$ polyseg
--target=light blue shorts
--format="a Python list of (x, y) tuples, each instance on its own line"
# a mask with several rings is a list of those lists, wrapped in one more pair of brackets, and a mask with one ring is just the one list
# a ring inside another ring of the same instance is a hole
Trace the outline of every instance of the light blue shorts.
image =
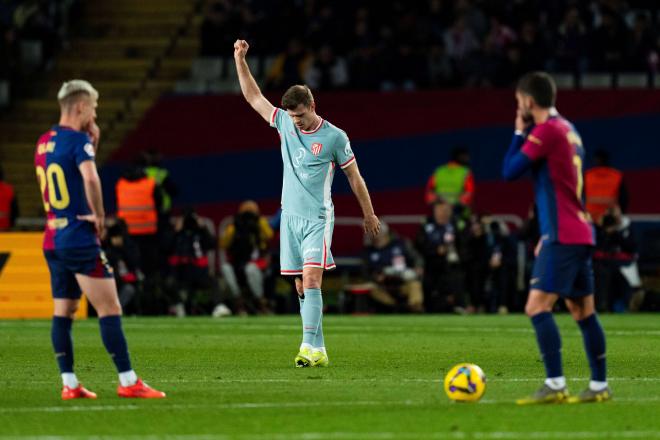
[(281, 217), (280, 236), (280, 263), (282, 275), (301, 275), (304, 267), (316, 267), (331, 270), (336, 267), (330, 248), (335, 220), (310, 220), (283, 212)]

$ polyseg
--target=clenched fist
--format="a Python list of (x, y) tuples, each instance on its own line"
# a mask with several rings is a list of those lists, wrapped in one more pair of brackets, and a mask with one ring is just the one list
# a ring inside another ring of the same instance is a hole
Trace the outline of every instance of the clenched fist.
[(237, 40), (234, 44), (234, 57), (238, 59), (244, 59), (246, 55), (249, 48), (249, 44), (244, 40)]

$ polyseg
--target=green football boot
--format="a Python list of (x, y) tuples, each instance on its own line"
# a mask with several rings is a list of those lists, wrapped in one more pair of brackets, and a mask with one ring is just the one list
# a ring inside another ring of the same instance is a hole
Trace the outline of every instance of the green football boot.
[(540, 389), (530, 396), (518, 400), (515, 402), (519, 405), (544, 404), (561, 403), (565, 403), (569, 396), (567, 388), (565, 387), (559, 390), (555, 390), (544, 384)]
[(302, 348), (299, 352), (294, 361), (296, 369), (297, 368), (311, 367), (315, 365), (313, 365), (312, 354), (312, 350), (309, 348)]
[(329, 364), (329, 360), (327, 354), (319, 350), (315, 350), (312, 354), (312, 366), (317, 367), (327, 367)]
[(568, 403), (583, 403), (600, 402), (604, 402), (612, 399), (612, 394), (610, 389), (607, 387), (599, 391), (594, 391), (589, 388), (583, 391), (579, 395), (568, 397)]

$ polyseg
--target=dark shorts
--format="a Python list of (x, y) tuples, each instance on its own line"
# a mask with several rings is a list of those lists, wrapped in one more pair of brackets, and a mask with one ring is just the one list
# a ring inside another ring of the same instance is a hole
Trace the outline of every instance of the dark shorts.
[(538, 289), (548, 293), (556, 293), (563, 297), (580, 297), (589, 295), (594, 293), (594, 280), (592, 264), (592, 247), (587, 245), (568, 245), (544, 242), (534, 263), (530, 285), (530, 289)]
[(52, 297), (60, 299), (79, 299), (81, 296), (81, 291), (74, 274), (80, 274), (95, 278), (113, 278), (113, 271), (100, 247), (96, 246), (91, 247), (50, 250), (45, 250), (44, 253), (49, 269), (51, 277)]

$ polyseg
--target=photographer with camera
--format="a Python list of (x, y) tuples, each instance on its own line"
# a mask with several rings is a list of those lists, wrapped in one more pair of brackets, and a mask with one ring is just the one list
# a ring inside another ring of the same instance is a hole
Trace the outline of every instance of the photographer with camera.
[(398, 313), (405, 312), (420, 313), (424, 311), (424, 298), (420, 279), (423, 272), (421, 260), (412, 247), (407, 241), (398, 237), (385, 223), (381, 222), (380, 232), (368, 243), (365, 250), (366, 258), (366, 266), (370, 282), (370, 297), (385, 311)]
[(168, 284), (171, 290), (175, 290), (176, 302), (170, 309), (171, 313), (181, 317), (189, 313), (194, 314), (204, 314), (208, 312), (217, 295), (216, 282), (209, 269), (208, 253), (215, 248), (215, 240), (208, 228), (201, 222), (196, 212), (192, 209), (188, 209), (178, 221), (175, 227), (175, 234), (172, 253), (168, 260), (171, 271), (171, 278)]
[(140, 267), (140, 253), (139, 249), (130, 236), (125, 222), (121, 219), (116, 219), (115, 222), (110, 224), (104, 231), (102, 238), (102, 244), (107, 260), (113, 269), (120, 302), (124, 313), (131, 312), (141, 314), (141, 307), (139, 295), (142, 289), (142, 283), (144, 276)]
[(596, 303), (599, 310), (603, 311), (626, 312), (633, 291), (641, 290), (641, 283), (636, 261), (637, 255), (637, 247), (630, 229), (630, 220), (622, 214), (619, 206), (615, 205), (602, 216), (601, 221), (597, 228), (597, 242), (594, 254), (594, 269), (596, 289)]
[[(232, 223), (225, 229), (220, 241), (220, 248), (226, 251), (227, 261), (223, 262), (221, 266), (222, 274), (233, 297), (236, 301), (237, 313), (246, 313), (244, 307), (260, 313), (267, 314), (272, 313), (267, 299), (264, 294), (264, 276), (270, 265), (270, 259), (267, 253), (268, 245), (274, 234), (266, 217), (260, 215), (259, 207), (256, 202), (249, 200), (241, 203)], [(243, 298), (241, 286), (246, 286), (249, 293), (248, 298)], [(244, 303), (243, 299), (248, 299)]]

